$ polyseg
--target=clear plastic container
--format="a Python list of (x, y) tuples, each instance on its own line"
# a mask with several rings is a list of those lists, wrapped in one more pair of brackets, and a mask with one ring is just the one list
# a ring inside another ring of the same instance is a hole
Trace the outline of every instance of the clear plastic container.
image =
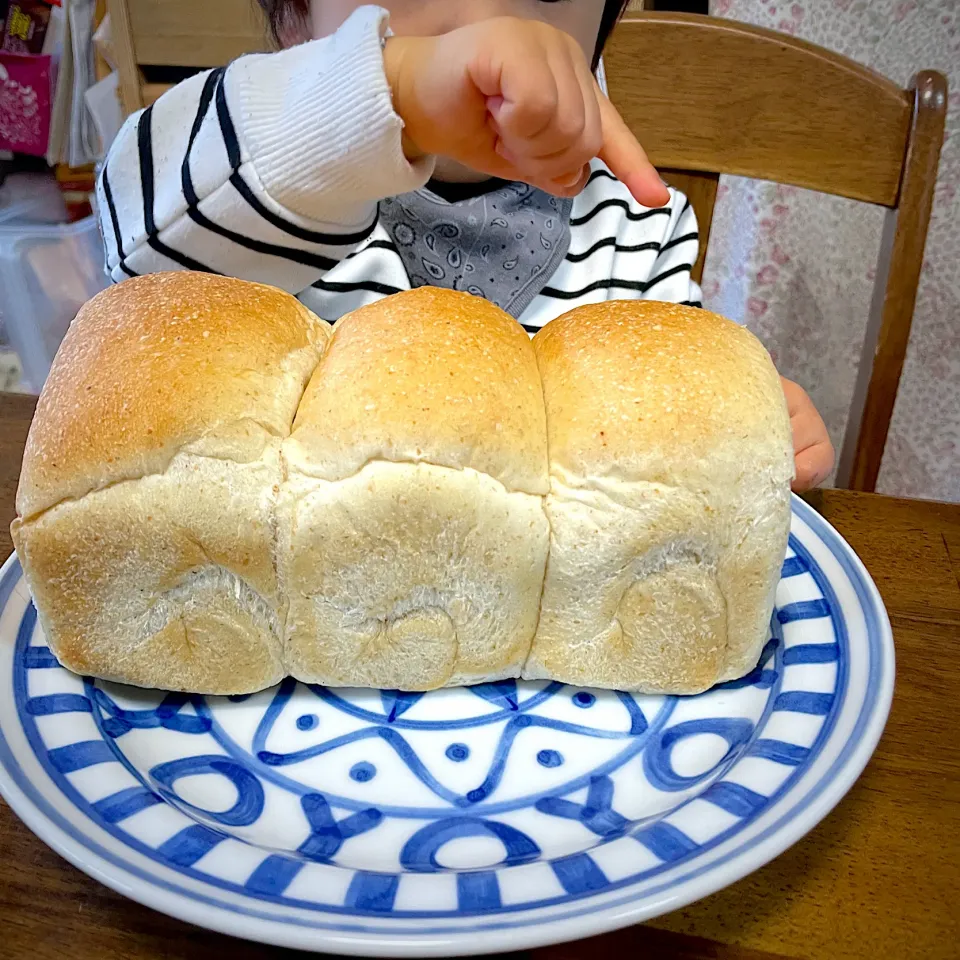
[(56, 181), (51, 175), (38, 173), (11, 173), (0, 184), (0, 226), (4, 227), (26, 223), (65, 223), (67, 219), (67, 211), (62, 194)]
[(69, 325), (84, 302), (109, 284), (104, 269), (104, 249), (95, 215), (73, 224), (48, 224), (13, 221), (0, 222), (0, 318), (12, 347), (20, 357), (26, 388), (39, 393), (49, 372), (52, 361)]

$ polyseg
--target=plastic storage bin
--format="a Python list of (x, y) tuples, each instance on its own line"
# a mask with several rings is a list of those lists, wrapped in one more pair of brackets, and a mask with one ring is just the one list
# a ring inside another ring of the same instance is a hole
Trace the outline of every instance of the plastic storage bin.
[(69, 325), (84, 302), (109, 284), (104, 269), (104, 250), (95, 215), (73, 224), (48, 224), (17, 221), (0, 221), (0, 318), (12, 346), (20, 358), (26, 388), (39, 392), (49, 372), (53, 358)]
[(0, 184), (0, 227), (30, 223), (64, 224), (67, 220), (67, 211), (63, 196), (55, 180), (47, 174), (17, 172), (9, 174)]

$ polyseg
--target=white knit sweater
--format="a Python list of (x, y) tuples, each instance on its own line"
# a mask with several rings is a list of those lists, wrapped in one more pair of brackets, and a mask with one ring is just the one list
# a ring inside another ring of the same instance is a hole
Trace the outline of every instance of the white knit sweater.
[[(330, 321), (361, 305), (411, 286), (405, 268), (377, 214), (379, 200), (422, 188), (432, 173), (433, 161), (407, 162), (401, 147), (402, 121), (394, 111), (383, 65), (381, 40), (387, 29), (387, 13), (378, 7), (362, 7), (334, 35), (277, 53), (243, 57), (227, 68), (200, 74), (178, 85), (149, 108), (129, 118), (112, 147), (98, 182), (99, 206), (107, 249), (107, 268), (114, 281), (142, 273), (182, 269), (206, 270), (274, 285), (293, 293), (318, 315)], [(688, 201), (673, 189), (668, 206), (657, 210), (642, 208), (598, 160), (589, 184), (573, 203), (569, 253), (519, 319), (531, 331), (574, 306), (608, 299), (645, 298), (700, 304), (700, 291), (689, 275), (698, 250), (696, 219)]]

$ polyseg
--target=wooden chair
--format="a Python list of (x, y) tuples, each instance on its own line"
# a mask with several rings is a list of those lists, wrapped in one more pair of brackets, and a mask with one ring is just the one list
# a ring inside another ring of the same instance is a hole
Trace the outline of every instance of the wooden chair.
[(628, 18), (615, 30), (604, 56), (609, 95), (666, 179), (688, 195), (698, 216), (702, 240), (694, 277), (701, 278), (720, 173), (791, 184), (888, 208), (871, 311), (846, 432), (839, 459), (837, 485), (868, 491), (875, 489), (909, 337), (943, 137), (947, 100), (947, 80), (935, 71), (920, 71), (907, 91), (853, 61), (790, 36), (730, 21), (700, 16), (650, 12)]
[[(153, 102), (173, 84), (166, 78), (170, 72), (186, 68), (200, 69), (221, 66), (246, 53), (271, 49), (267, 26), (255, 0), (105, 0), (111, 23), (111, 40), (119, 78), (121, 100), (125, 113), (131, 113)], [(163, 81), (151, 80), (150, 72), (159, 72)]]
[[(720, 174), (734, 174), (799, 186), (883, 206), (889, 209), (870, 319), (838, 470), (838, 484), (861, 490), (875, 489), (909, 336), (942, 140), (946, 107), (946, 81), (938, 72), (922, 71), (907, 91), (853, 61), (791, 37), (730, 21), (700, 16), (651, 12), (630, 15), (615, 31), (603, 59), (611, 97), (667, 179), (689, 196), (700, 221), (702, 244), (694, 276), (700, 280)], [(125, 109), (130, 112), (152, 102), (168, 87), (143, 76), (150, 67), (214, 67), (245, 53), (269, 48), (265, 26), (252, 0), (107, 0)]]

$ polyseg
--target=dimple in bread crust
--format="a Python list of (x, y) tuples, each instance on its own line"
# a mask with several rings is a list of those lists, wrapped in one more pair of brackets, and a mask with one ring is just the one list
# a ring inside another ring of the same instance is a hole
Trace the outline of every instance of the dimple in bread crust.
[(507, 489), (487, 475), (473, 470), (379, 460), (368, 464), (354, 476), (335, 482), (295, 476), (284, 487), (279, 505), (281, 576), (289, 602), (286, 651), (288, 671), (302, 681), (330, 685), (355, 685), (418, 690), (519, 677), (535, 629), (548, 545), (548, 528), (540, 497)]
[(259, 459), (244, 463), (183, 453), (176, 456), (164, 473), (119, 482), (77, 500), (66, 500), (26, 522), (14, 521), (14, 540), (49, 644), (62, 663), (74, 671), (138, 685), (208, 693), (239, 693), (261, 688), (282, 679), (282, 627), (286, 604), (277, 582), (274, 554), (274, 503), (281, 476), (279, 440), (272, 440)]

